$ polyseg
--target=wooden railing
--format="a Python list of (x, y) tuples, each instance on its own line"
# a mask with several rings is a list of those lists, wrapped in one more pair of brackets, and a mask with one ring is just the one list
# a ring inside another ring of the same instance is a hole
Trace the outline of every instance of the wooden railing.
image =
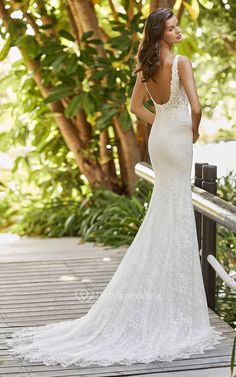
[[(192, 198), (195, 215), (200, 258), (202, 271), (208, 306), (213, 310), (215, 310), (216, 272), (225, 283), (229, 287), (236, 291), (236, 283), (228, 274), (216, 259), (216, 224), (218, 223), (235, 232), (236, 232), (236, 206), (216, 196), (217, 190), (216, 182), (217, 176), (217, 166), (206, 163), (195, 163), (195, 173), (194, 184), (192, 184)], [(153, 184), (155, 179), (155, 175), (150, 165), (144, 162), (136, 163), (135, 170), (137, 175)]]

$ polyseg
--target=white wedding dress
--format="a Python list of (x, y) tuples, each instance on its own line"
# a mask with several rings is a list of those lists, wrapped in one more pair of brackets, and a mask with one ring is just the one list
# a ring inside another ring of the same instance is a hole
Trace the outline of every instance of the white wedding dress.
[(129, 365), (139, 362), (144, 363), (155, 361), (171, 361), (177, 358), (188, 358), (193, 354), (199, 354), (208, 349), (215, 349), (214, 345), (226, 337), (210, 325), (207, 305), (200, 263), (199, 253), (192, 200), (191, 181), (192, 152), (193, 150), (191, 120), (188, 109), (188, 99), (178, 75), (177, 54), (173, 60), (170, 88), (170, 98), (166, 104), (157, 104), (150, 95), (156, 108), (156, 114), (149, 137), (148, 146), (151, 161), (155, 174), (155, 181), (148, 209), (139, 230), (111, 280), (87, 314), (78, 319), (52, 323), (43, 326), (26, 328), (16, 331), (6, 343), (11, 347), (8, 352), (33, 362), (42, 362), (46, 365), (60, 364), (65, 367), (72, 364), (83, 366), (94, 364), (106, 366), (114, 363)]

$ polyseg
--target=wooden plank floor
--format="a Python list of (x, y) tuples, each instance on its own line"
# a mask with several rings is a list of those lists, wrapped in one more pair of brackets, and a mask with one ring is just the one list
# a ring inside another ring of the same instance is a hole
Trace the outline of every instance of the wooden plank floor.
[(227, 338), (216, 345), (216, 349), (207, 351), (203, 354), (195, 355), (188, 359), (175, 360), (171, 362), (155, 362), (147, 364), (137, 364), (130, 366), (113, 365), (106, 367), (94, 366), (85, 368), (73, 366), (65, 368), (58, 366), (46, 366), (40, 363), (32, 363), (14, 358), (8, 351), (8, 347), (4, 340), (11, 335), (12, 331), (23, 326), (41, 325), (67, 319), (75, 319), (85, 314), (94, 303), (110, 280), (117, 268), (125, 251), (113, 254), (110, 252), (108, 257), (95, 252), (93, 256), (86, 257), (85, 255), (66, 259), (65, 257), (57, 259), (17, 261), (7, 262), (5, 258), (0, 265), (0, 311), (1, 316), (0, 339), (0, 377), (15, 376), (19, 377), (30, 376), (48, 377), (73, 376), (122, 376), (195, 377), (211, 376), (218, 377), (230, 377), (229, 367), (235, 331), (213, 312), (209, 310), (211, 323), (224, 333)]

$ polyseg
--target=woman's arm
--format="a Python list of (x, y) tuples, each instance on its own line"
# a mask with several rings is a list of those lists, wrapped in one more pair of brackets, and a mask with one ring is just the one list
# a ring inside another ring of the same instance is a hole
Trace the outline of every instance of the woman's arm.
[(147, 93), (145, 85), (141, 81), (139, 74), (137, 74), (136, 80), (131, 97), (130, 108), (130, 112), (135, 114), (146, 122), (150, 124), (153, 124), (155, 116), (155, 113), (151, 112), (151, 111), (144, 107), (143, 103)]
[(192, 122), (193, 136), (194, 142), (196, 141), (199, 136), (198, 131), (199, 126), (202, 114), (201, 106), (199, 100), (196, 87), (191, 61), (185, 56), (180, 56), (178, 64), (178, 68), (179, 76), (181, 80), (187, 96), (191, 107), (191, 114)]

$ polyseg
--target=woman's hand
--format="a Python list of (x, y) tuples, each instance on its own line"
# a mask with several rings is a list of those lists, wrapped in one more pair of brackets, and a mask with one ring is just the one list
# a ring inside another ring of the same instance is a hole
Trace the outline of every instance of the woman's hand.
[(196, 142), (200, 135), (199, 134), (198, 130), (193, 130), (193, 140), (192, 140), (194, 144)]

